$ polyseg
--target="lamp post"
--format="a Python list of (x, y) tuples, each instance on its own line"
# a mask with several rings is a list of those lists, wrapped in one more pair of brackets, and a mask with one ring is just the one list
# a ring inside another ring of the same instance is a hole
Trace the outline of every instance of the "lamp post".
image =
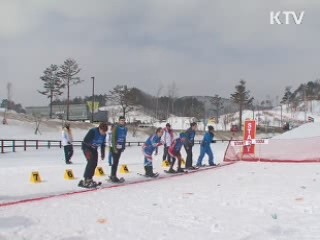
[(91, 111), (92, 109), (91, 118), (91, 123), (95, 122), (94, 121), (94, 101), (95, 103), (94, 94), (94, 83), (95, 77), (91, 77), (92, 79), (92, 107)]

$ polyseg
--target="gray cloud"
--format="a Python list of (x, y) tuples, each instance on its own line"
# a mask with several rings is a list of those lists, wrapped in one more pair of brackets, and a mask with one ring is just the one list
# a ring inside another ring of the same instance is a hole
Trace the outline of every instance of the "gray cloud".
[[(318, 68), (318, 45), (320, 38), (318, 31), (320, 10), (320, 4), (315, 1), (281, 0), (260, 1), (252, 0), (237, 1), (225, 0), (139, 0), (135, 1), (123, 0), (95, 0), (91, 1), (83, 0), (31, 0), (27, 1), (17, 0), (3, 0), (0, 4), (0, 30), (1, 73), (0, 81), (2, 86), (10, 81), (13, 86), (12, 95), (14, 101), (25, 105), (48, 104), (47, 99), (35, 91), (42, 88), (42, 83), (39, 78), (45, 68), (53, 63), (61, 65), (68, 56), (76, 59), (82, 69), (81, 77), (86, 82), (71, 89), (71, 96), (91, 95), (91, 76), (96, 76), (96, 93), (106, 93), (117, 84), (126, 84), (140, 88), (155, 95), (157, 86), (164, 85), (162, 94), (166, 94), (166, 87), (174, 81), (178, 89), (178, 95), (219, 95), (228, 98), (241, 78), (247, 81), (248, 88), (256, 99), (264, 99), (266, 95), (282, 97), (285, 86), (297, 87), (301, 83), (314, 80), (319, 77)], [(269, 25), (269, 12), (279, 10), (305, 11), (304, 21), (302, 25)], [(6, 89), (0, 88), (0, 98), (6, 96)]]

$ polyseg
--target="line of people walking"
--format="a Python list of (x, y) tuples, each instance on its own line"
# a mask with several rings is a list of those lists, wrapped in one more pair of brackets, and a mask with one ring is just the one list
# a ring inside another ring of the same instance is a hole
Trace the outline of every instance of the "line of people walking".
[[(210, 145), (214, 140), (214, 128), (208, 125), (208, 130), (205, 134), (201, 142), (200, 150), (200, 154), (195, 165), (193, 165), (193, 149), (197, 127), (197, 122), (192, 122), (187, 130), (182, 132), (175, 138), (173, 130), (169, 122), (164, 128), (157, 128), (155, 132), (146, 140), (142, 147), (144, 159), (144, 168), (146, 177), (157, 177), (158, 173), (153, 172), (153, 154), (158, 154), (158, 147), (163, 145), (163, 153), (162, 160), (169, 163), (169, 173), (183, 172), (182, 163), (183, 159), (181, 153), (182, 146), (186, 153), (185, 169), (193, 169), (202, 166), (202, 162), (205, 155), (208, 154), (208, 162), (211, 166), (215, 165), (214, 160), (214, 156), (212, 151)], [(88, 187), (94, 187), (98, 184), (92, 179), (98, 162), (98, 147), (100, 150), (100, 156), (102, 160), (105, 158), (105, 148), (109, 147), (108, 158), (108, 164), (111, 166), (110, 181), (117, 183), (121, 180), (116, 176), (121, 155), (126, 147), (127, 130), (125, 119), (122, 115), (116, 124), (108, 126), (106, 122), (100, 123), (98, 127), (93, 128), (88, 131), (82, 142), (82, 150), (87, 162), (83, 175), (84, 179), (79, 182), (79, 186)], [(73, 139), (69, 123), (65, 123), (62, 132), (62, 141), (64, 148), (66, 164), (71, 164), (71, 158), (73, 154), (73, 147), (72, 143)], [(173, 168), (177, 162), (176, 170)]]
[[(168, 172), (169, 173), (183, 172), (182, 163), (183, 159), (181, 153), (182, 146), (184, 148), (187, 154), (185, 168), (191, 170), (193, 170), (201, 166), (205, 154), (209, 156), (208, 162), (210, 166), (215, 166), (214, 160), (214, 156), (210, 146), (211, 143), (215, 142), (214, 137), (214, 130), (213, 126), (208, 126), (208, 130), (205, 134), (201, 142), (200, 154), (195, 167), (193, 164), (193, 147), (195, 142), (195, 138), (197, 127), (197, 122), (192, 122), (187, 130), (179, 134), (179, 137), (175, 138), (173, 130), (171, 127), (170, 122), (166, 124), (165, 128), (161, 129), (161, 128), (156, 129), (156, 132), (147, 139), (143, 146), (143, 151), (145, 159), (144, 162), (145, 171), (145, 175), (151, 177), (156, 177), (158, 174), (153, 173), (152, 155), (153, 151), (157, 153), (158, 146), (163, 145), (164, 148), (162, 160), (168, 162), (170, 166)], [(174, 166), (177, 160), (177, 166), (175, 171)]]

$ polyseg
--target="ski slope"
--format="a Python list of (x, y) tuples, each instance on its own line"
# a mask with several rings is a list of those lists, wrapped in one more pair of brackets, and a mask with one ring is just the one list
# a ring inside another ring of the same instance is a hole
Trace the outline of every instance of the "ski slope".
[[(45, 239), (81, 240), (94, 239), (170, 239), (265, 240), (319, 239), (320, 233), (319, 222), (320, 212), (320, 164), (295, 164), (251, 163), (239, 162), (225, 167), (151, 181), (102, 189), (94, 191), (14, 204), (0, 207), (0, 240)], [(85, 160), (79, 148), (76, 148), (73, 158), (74, 165), (64, 165), (62, 149), (46, 149), (22, 151), (0, 154), (0, 204), (28, 199), (34, 199), (61, 193), (78, 191), (77, 183), (81, 179), (85, 166)], [(143, 171), (143, 158), (140, 147), (127, 147), (120, 160), (120, 164), (127, 164), (130, 174), (120, 174), (129, 182), (139, 181), (144, 178), (135, 173)], [(304, 131), (287, 133), (286, 138), (294, 138), (308, 132), (315, 132), (318, 125), (306, 123)], [(222, 162), (226, 142), (212, 145), (217, 162)], [(160, 148), (159, 155), (154, 157), (155, 170), (163, 175), (161, 161), (162, 148)], [(36, 184), (30, 182), (31, 171), (39, 171), (43, 182)], [(77, 180), (64, 180), (65, 170), (70, 168), (71, 168)], [(106, 159), (98, 162), (108, 175), (110, 170)], [(26, 137), (30, 130), (25, 126), (16, 132)], [(74, 134), (79, 138), (84, 137), (85, 131), (74, 129)], [(199, 146), (194, 147), (194, 163), (199, 155)], [(11, 134), (2, 125), (0, 131), (7, 136)], [(104, 177), (95, 179), (103, 181), (104, 186), (109, 186)], [(59, 139), (60, 133), (58, 130), (56, 139)], [(14, 132), (14, 125), (9, 131)]]

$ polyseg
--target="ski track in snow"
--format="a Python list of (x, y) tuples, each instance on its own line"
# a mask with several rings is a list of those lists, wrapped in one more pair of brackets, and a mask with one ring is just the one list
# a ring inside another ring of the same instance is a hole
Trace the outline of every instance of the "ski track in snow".
[[(166, 240), (170, 239), (261, 240), (318, 240), (320, 236), (320, 163), (256, 163), (239, 162), (229, 166), (171, 178), (126, 186), (55, 198), (0, 208), (0, 240), (51, 239), (74, 240), (101, 239), (145, 239)], [(80, 190), (76, 186), (84, 171), (85, 161), (80, 149), (76, 147), (72, 165), (64, 165), (62, 149), (46, 149), (22, 151), (0, 155), (0, 203), (67, 191)], [(142, 178), (135, 173), (143, 171), (143, 159), (140, 147), (128, 147), (121, 157), (120, 164), (127, 164), (131, 173), (123, 176), (130, 182)], [(226, 142), (212, 145), (217, 160), (222, 161)], [(30, 173), (37, 170), (44, 181), (38, 184), (29, 183)], [(64, 180), (64, 171), (71, 167), (78, 180)], [(161, 149), (159, 155), (154, 157), (155, 170), (162, 174), (161, 161)], [(98, 162), (108, 175), (110, 170), (106, 160)], [(199, 146), (194, 147), (194, 164), (199, 154)], [(206, 158), (203, 163), (207, 163)]]
[[(137, 239), (146, 239), (156, 235), (155, 239), (192, 239), (196, 238), (209, 239), (318, 239), (320, 230), (317, 226), (320, 211), (319, 206), (320, 196), (314, 194), (318, 189), (320, 165), (314, 164), (305, 165), (301, 172), (301, 167), (291, 164), (271, 164), (239, 163), (213, 171), (205, 171), (164, 181), (155, 181), (124, 188), (114, 188), (107, 191), (96, 191), (89, 194), (71, 196), (67, 198), (52, 199), (42, 202), (19, 205), (5, 209), (5, 215), (0, 218), (0, 231), (5, 230), (7, 236), (2, 234), (3, 239), (32, 239), (88, 239), (92, 238), (101, 239), (111, 238), (120, 239), (132, 238)], [(278, 182), (275, 186), (267, 182)], [(284, 170), (288, 175), (282, 175)], [(88, 224), (88, 229), (82, 229)]]

